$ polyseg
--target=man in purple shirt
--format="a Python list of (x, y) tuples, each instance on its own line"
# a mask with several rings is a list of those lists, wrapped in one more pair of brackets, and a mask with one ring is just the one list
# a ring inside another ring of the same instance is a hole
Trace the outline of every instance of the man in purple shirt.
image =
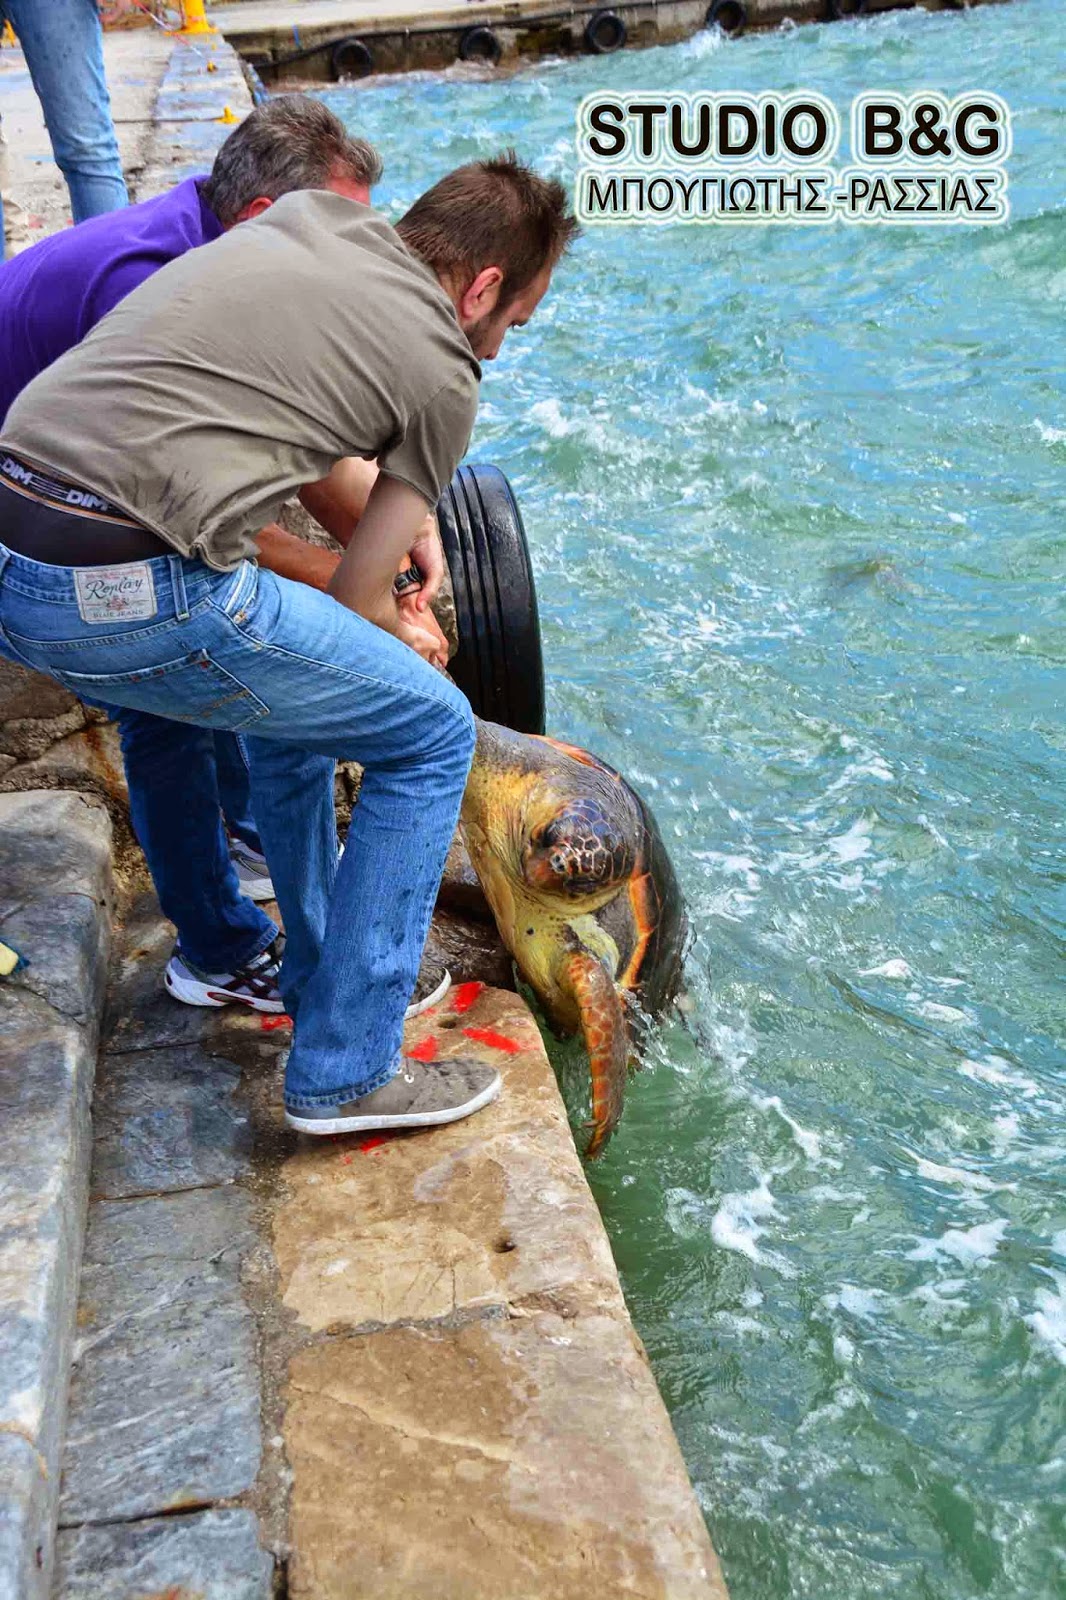
[[(192, 177), (156, 199), (94, 218), (42, 240), (0, 267), (0, 423), (21, 388), (74, 345), (124, 297), (163, 265), (266, 209), (279, 196), (297, 189), (325, 188), (365, 204), (381, 170), (380, 158), (367, 142), (349, 137), (340, 121), (319, 101), (295, 94), (261, 104), (223, 143), (209, 177)], [(179, 940), (164, 975), (169, 993), (189, 1004), (213, 1006), (239, 1001), (257, 1010), (279, 1012), (277, 927), (253, 901), (274, 897), (249, 801), (247, 757), (239, 734), (217, 733), (129, 709), (107, 708), (119, 725), (133, 823), (165, 914), (176, 926)], [(336, 557), (272, 526), (259, 537), (259, 561), (282, 575), (326, 588), (338, 562)], [(369, 491), (369, 481), (346, 494), (347, 508)], [(329, 505), (312, 507), (329, 522)], [(351, 477), (366, 463), (349, 464)]]

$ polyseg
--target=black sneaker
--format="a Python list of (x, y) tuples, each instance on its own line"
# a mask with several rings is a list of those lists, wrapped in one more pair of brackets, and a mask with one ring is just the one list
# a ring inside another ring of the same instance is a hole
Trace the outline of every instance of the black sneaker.
[(405, 1056), (397, 1073), (386, 1085), (364, 1096), (339, 1105), (309, 1109), (285, 1110), (285, 1120), (291, 1128), (313, 1135), (333, 1135), (385, 1129), (429, 1127), (454, 1122), (470, 1116), (492, 1102), (501, 1091), (500, 1073), (477, 1059), (457, 1057), (424, 1063)]

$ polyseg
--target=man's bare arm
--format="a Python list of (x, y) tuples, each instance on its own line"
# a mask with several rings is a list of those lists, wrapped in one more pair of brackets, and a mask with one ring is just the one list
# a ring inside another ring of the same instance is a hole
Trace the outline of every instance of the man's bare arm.
[(299, 499), (304, 506), (337, 542), (346, 548), (365, 509), (379, 470), (376, 462), (354, 457), (340, 459), (324, 479), (303, 485), (299, 492)]
[[(377, 463), (357, 458), (345, 458), (337, 463), (326, 478), (303, 486), (299, 493), (301, 503), (339, 544), (347, 548), (364, 512), (379, 471)], [(407, 550), (421, 574), (424, 583), (416, 601), (418, 611), (426, 610), (439, 592), (444, 576), (444, 557), (434, 515), (423, 506), (423, 521)]]
[(426, 514), (426, 504), (417, 492), (399, 480), (381, 473), (373, 487), (355, 536), (345, 551), (328, 591), (343, 604), (391, 632), (396, 612), (393, 583), (400, 560), (411, 547)]
[(261, 565), (279, 575), (324, 591), (328, 590), (341, 558), (338, 554), (326, 548), (314, 545), (272, 523), (262, 530), (257, 538), (258, 558)]

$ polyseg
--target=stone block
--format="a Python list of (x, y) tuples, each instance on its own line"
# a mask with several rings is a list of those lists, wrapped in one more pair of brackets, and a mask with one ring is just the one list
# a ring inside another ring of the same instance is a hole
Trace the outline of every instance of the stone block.
[(669, 1423), (641, 1350), (626, 1321), (596, 1315), (567, 1320), (545, 1313), (523, 1319), (492, 1318), (453, 1328), (397, 1329), (315, 1345), (293, 1359), (285, 1430), (288, 1459), (294, 1471), (289, 1592), (294, 1600), (466, 1600), (488, 1593), (502, 1600), (726, 1600), (719, 1570)]
[(240, 1260), (254, 1240), (248, 1196), (234, 1188), (218, 1188), (131, 1201), (101, 1202), (92, 1205), (82, 1273), (78, 1341), (71, 1384), (60, 1524), (128, 1520), (201, 1505), (246, 1492), (254, 1484), (260, 1456), (259, 1393), (253, 1321), (240, 1292)]
[(0, 725), (16, 719), (60, 717), (78, 704), (76, 697), (50, 677), (30, 670), (4, 658), (0, 658)]
[(50, 745), (41, 756), (29, 761), (21, 761), (7, 771), (0, 780), (0, 788), (7, 792), (30, 790), (86, 790), (105, 797), (117, 806), (127, 807), (128, 799), (117, 729), (113, 723), (89, 721), (86, 726)]
[(110, 878), (111, 823), (104, 808), (91, 797), (63, 791), (39, 790), (23, 793), (0, 795), (0, 921), (31, 900), (48, 900), (57, 894), (84, 895), (98, 901)]
[(0, 751), (20, 761), (37, 759), (52, 745), (84, 727), (87, 719), (83, 707), (77, 703), (57, 717), (18, 719), (0, 724)]
[(110, 931), (110, 821), (103, 808), (73, 793), (0, 795), (0, 933), (29, 959), (29, 967), (0, 984), (0, 1370), (0, 1595), (47, 1595), (52, 1542), (91, 1140), (89, 1108)]
[(16, 1433), (0, 1432), (0, 1600), (47, 1600), (51, 1541), (49, 1478), (46, 1462), (30, 1442)]
[(233, 1181), (242, 1168), (251, 1145), (248, 1118), (233, 1102), (241, 1072), (231, 1062), (211, 1056), (195, 1046), (104, 1056), (98, 1066), (94, 1106), (94, 1153), (91, 1186), (92, 1195), (109, 1199), (194, 1188)]
[[(359, 1138), (306, 1143), (286, 1165), (287, 1199), (275, 1215), (274, 1246), (283, 1301), (305, 1327), (318, 1331), (438, 1318), (480, 1307), (535, 1301), (565, 1308), (625, 1313), (609, 1245), (576, 1155), (558, 1090), (533, 1019), (519, 997), (485, 989), (458, 1014), (470, 991), (453, 991), (440, 1006), (408, 1026), (406, 1046), (432, 1035), (441, 1054), (474, 1053), (500, 1067), (505, 1083), (500, 1099), (474, 1118), (420, 1134), (393, 1136), (364, 1148)], [(485, 1041), (506, 1040), (506, 1049)]]
[(184, 1600), (272, 1600), (274, 1562), (258, 1543), (256, 1517), (244, 1510), (222, 1510), (193, 1515), (100, 1527), (87, 1526), (62, 1532), (57, 1542), (55, 1600), (141, 1600), (148, 1596)]
[(105, 982), (110, 941), (111, 861), (111, 823), (104, 807), (90, 797), (58, 791), (33, 791), (26, 793), (0, 795), (0, 936), (26, 959), (28, 965), (6, 983), (5, 994), (28, 990), (66, 1017), (96, 1029)]
[(73, 1321), (90, 1149), (89, 1106), (94, 1055), (82, 1031), (40, 1009), (40, 1015), (27, 1015), (26, 1001), (0, 996), (0, 1350), (0, 1429), (12, 1428), (21, 1433), (50, 1461), (57, 1447)]

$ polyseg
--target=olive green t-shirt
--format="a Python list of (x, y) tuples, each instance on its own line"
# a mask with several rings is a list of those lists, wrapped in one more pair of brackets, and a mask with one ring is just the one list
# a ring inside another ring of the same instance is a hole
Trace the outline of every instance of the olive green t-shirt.
[(146, 525), (180, 553), (226, 571), (254, 552), (255, 537), (300, 485), (323, 478), (344, 455), (378, 459), (384, 471), (414, 488), (431, 507), (443, 492), (467, 446), (477, 408), (480, 367), (436, 276), (408, 251), (393, 228), (371, 209), (325, 190), (287, 194), (259, 217), (163, 266), (100, 321), (83, 340), (28, 384), (7, 413), (0, 444), (30, 463), (95, 491)]

